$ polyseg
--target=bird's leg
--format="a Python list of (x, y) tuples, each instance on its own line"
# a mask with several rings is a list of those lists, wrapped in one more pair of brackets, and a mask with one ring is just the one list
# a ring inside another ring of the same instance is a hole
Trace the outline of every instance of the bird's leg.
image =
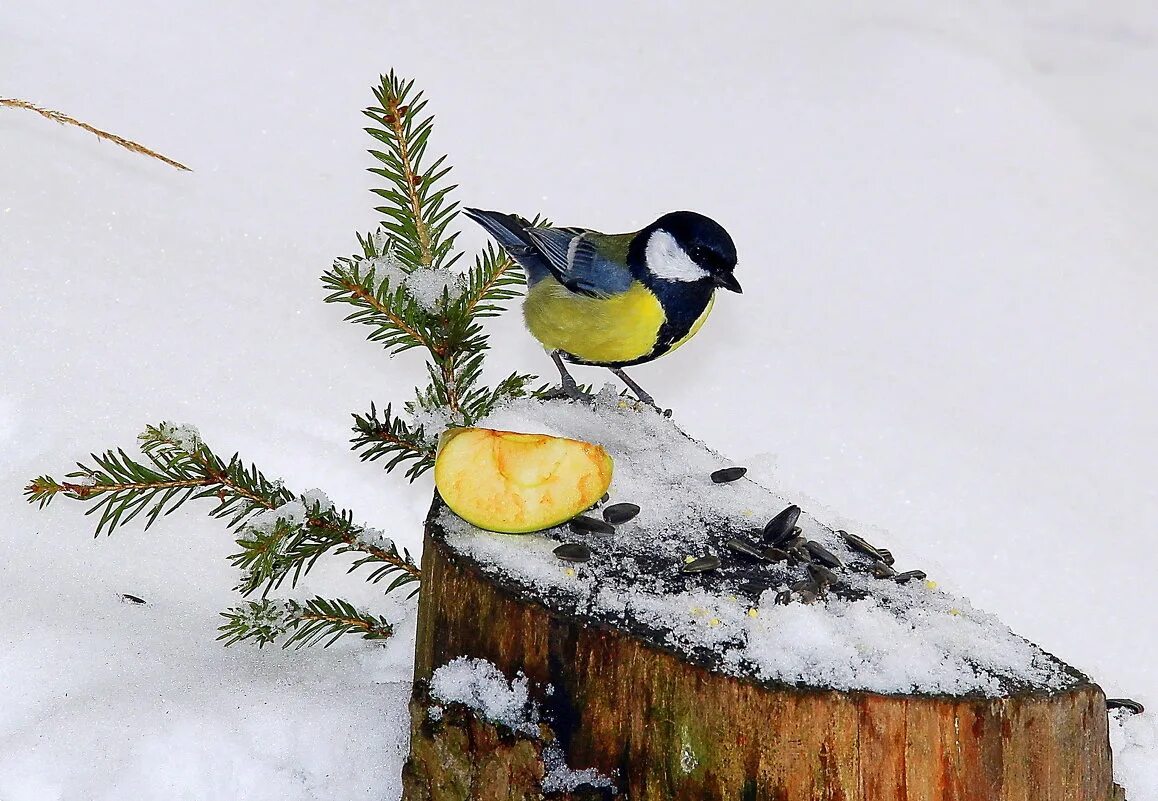
[(662, 413), (666, 417), (671, 417), (671, 410), (666, 410), (660, 409), (650, 394), (646, 392), (643, 388), (625, 373), (621, 368), (611, 367), (610, 370), (634, 392), (636, 396), (641, 402), (651, 406)]
[(587, 393), (582, 392), (574, 379), (567, 370), (562, 358), (560, 351), (555, 350), (550, 353), (552, 359), (560, 373), (561, 379), (561, 390), (563, 396), (573, 400), (587, 401), (591, 400), (591, 396)]

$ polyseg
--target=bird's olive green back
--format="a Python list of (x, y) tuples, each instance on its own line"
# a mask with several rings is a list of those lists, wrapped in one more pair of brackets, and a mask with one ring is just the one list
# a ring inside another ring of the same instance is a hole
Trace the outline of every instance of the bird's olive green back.
[(618, 264), (627, 264), (628, 252), (632, 241), (637, 233), (613, 234), (604, 234), (596, 232), (588, 232), (585, 237), (594, 246), (601, 256)]

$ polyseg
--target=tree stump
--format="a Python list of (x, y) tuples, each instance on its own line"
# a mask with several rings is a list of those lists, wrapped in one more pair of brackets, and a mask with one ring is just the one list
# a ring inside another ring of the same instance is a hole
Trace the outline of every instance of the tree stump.
[[(606, 574), (593, 567), (586, 593), (567, 593), (565, 582), (588, 567), (555, 563), (541, 535), (516, 537), (479, 532), (455, 518), (436, 496), (426, 528), (416, 653), (411, 752), (402, 777), (406, 801), (461, 801), (468, 799), (612, 798), (639, 801), (757, 801), (1114, 801), (1122, 797), (1112, 778), (1105, 696), (1096, 684), (1052, 656), (1034, 649), (1032, 680), (990, 679), (993, 660), (970, 676), (982, 688), (959, 692), (885, 692), (857, 689), (855, 677), (836, 688), (763, 672), (740, 636), (759, 615), (822, 614), (823, 600), (813, 608), (771, 606), (769, 598), (785, 583), (784, 570), (802, 573), (806, 565), (760, 563), (760, 559), (732, 560), (723, 542), (736, 531), (719, 530), (719, 519), (704, 522), (709, 548), (721, 555), (722, 592), (751, 620), (712, 618), (702, 623), (709, 645), (679, 620), (667, 631), (662, 618), (638, 614), (653, 601), (634, 597), (621, 615), (607, 595), (617, 575), (647, 585), (656, 598), (671, 597), (671, 584), (648, 584), (647, 569)], [(435, 671), (460, 656), (488, 660), (509, 679), (522, 673), (544, 718), (537, 734), (518, 733), (457, 705), (438, 705), (429, 693)], [(612, 787), (578, 786), (554, 793), (543, 791), (544, 748), (561, 752), (569, 769), (594, 769), (611, 780)], [(853, 610), (864, 585), (850, 551), (838, 553), (850, 600), (831, 602)], [(617, 431), (601, 442), (620, 460), (644, 456), (631, 446), (614, 453)], [(699, 599), (701, 576), (680, 574), (676, 582), (698, 582), (686, 598)], [(732, 628), (720, 647), (710, 646), (711, 631)], [(672, 575), (672, 565), (656, 557), (655, 574)], [(600, 544), (608, 555), (631, 545)], [(718, 461), (719, 457), (694, 442), (694, 447)], [(838, 581), (829, 600), (840, 598)], [(594, 433), (581, 427), (568, 435)], [(764, 584), (749, 586), (757, 573)]]

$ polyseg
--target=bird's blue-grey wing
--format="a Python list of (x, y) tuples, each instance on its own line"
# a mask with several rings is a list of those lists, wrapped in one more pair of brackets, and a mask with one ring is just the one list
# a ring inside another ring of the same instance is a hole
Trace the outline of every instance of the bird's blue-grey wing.
[(608, 257), (601, 252), (593, 238), (600, 235), (582, 229), (570, 228), (536, 227), (527, 229), (527, 235), (544, 257), (556, 278), (569, 289), (578, 293), (595, 297), (607, 297), (627, 291), (631, 286), (633, 278), (628, 266)]

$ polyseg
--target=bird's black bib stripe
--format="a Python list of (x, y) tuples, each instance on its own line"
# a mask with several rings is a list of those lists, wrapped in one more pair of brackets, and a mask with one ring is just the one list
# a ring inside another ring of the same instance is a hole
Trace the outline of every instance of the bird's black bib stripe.
[(713, 295), (714, 287), (710, 280), (685, 283), (658, 281), (651, 288), (660, 299), (665, 312), (665, 321), (659, 330), (656, 345), (648, 359), (654, 359), (670, 350), (673, 345), (684, 337), (704, 312)]

